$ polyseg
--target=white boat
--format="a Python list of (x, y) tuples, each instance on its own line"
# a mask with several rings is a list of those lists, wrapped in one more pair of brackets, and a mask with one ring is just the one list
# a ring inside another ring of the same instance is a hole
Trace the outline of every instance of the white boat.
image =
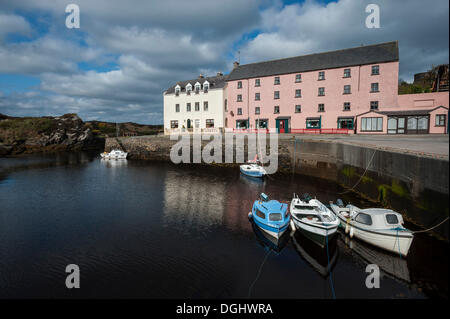
[(266, 171), (259, 161), (257, 156), (257, 154), (253, 160), (249, 160), (246, 164), (240, 165), (240, 171), (245, 175), (252, 177), (263, 177), (267, 174)]
[(319, 242), (323, 242), (326, 238), (331, 236), (336, 233), (337, 229), (339, 226), (339, 219), (324, 205), (319, 200), (311, 198), (308, 194), (304, 194), (301, 198), (294, 194), (294, 197), (291, 202), (290, 209), (292, 220), (296, 228), (310, 233), (316, 236)]
[(126, 159), (128, 153), (124, 152), (120, 150), (115, 149), (108, 153), (106, 152), (101, 153), (101, 157), (104, 159)]
[(407, 256), (410, 247), (414, 237), (413, 233), (409, 230), (403, 227), (404, 222), (401, 214), (389, 209), (379, 208), (375, 208), (361, 209), (353, 205), (344, 206), (342, 201), (338, 199), (336, 204), (330, 203), (330, 207), (339, 219), (342, 226), (345, 230), (345, 233), (350, 235), (375, 246), (400, 255)]

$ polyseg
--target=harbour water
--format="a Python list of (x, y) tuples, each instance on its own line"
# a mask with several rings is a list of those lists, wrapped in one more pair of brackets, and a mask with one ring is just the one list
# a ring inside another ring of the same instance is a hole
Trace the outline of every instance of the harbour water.
[[(448, 298), (448, 243), (437, 240), (427, 234), (417, 234), (407, 259), (386, 253), (356, 240), (350, 240), (341, 233), (328, 243), (328, 251), (300, 233), (285, 236), (278, 247), (254, 227), (247, 217), (253, 202), (261, 192), (281, 201), (290, 201), (293, 193), (310, 193), (326, 204), (344, 190), (334, 183), (298, 175), (273, 175), (262, 181), (241, 176), (238, 169), (209, 166), (179, 166), (169, 163), (129, 160), (100, 160), (99, 153), (87, 153), (42, 155), (16, 158), (0, 158), (0, 298), (333, 298), (443, 298)], [(367, 264), (378, 264), (382, 275), (379, 289), (368, 289), (365, 284)], [(65, 268), (70, 263), (80, 267), (81, 280), (79, 289), (67, 289)], [(351, 192), (340, 197), (360, 207), (372, 206)]]

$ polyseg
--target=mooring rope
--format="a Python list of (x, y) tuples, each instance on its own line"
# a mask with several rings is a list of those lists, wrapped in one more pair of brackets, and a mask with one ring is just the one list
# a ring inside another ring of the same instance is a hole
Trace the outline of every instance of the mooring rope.
[(269, 249), (258, 271), (257, 275), (255, 279), (251, 285), (249, 289), (249, 290), (247, 298), (250, 298), (252, 289), (254, 285), (258, 279), (261, 273), (262, 268), (266, 261), (271, 251), (270, 249)]
[(375, 149), (369, 162), (364, 172), (359, 179), (355, 185), (351, 188), (343, 192), (339, 193), (340, 195), (345, 194), (353, 190), (360, 182), (366, 173), (368, 169), (370, 166), (375, 154), (377, 151), (377, 149)]
[(430, 228), (424, 230), (416, 231), (412, 231), (412, 233), (419, 233), (426, 232), (432, 230), (437, 227), (444, 223), (445, 222), (449, 219), (449, 216), (447, 216), (443, 221), (436, 225)]
[(332, 291), (333, 299), (336, 299), (336, 297), (333, 283), (332, 276), (332, 270), (331, 270), (329, 254), (328, 247), (328, 229), (326, 229), (326, 250), (327, 254), (328, 268), (330, 274), (329, 279), (330, 277), (330, 284)]

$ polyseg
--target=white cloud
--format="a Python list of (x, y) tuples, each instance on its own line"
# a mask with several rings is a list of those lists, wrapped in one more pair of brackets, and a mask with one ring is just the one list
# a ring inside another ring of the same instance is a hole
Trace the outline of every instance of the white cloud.
[(31, 28), (29, 24), (22, 16), (11, 14), (4, 14), (0, 12), (0, 42), (7, 34), (18, 34), (27, 36), (31, 35)]

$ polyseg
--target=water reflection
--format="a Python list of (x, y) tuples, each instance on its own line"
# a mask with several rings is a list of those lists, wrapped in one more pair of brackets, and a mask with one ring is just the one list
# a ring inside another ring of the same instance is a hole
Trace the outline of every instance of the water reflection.
[(253, 231), (256, 236), (258, 243), (264, 248), (272, 251), (278, 254), (280, 253), (287, 244), (289, 240), (289, 236), (288, 232), (286, 232), (279, 238), (278, 239), (270, 235), (263, 231), (252, 221), (251, 223)]
[(327, 251), (327, 247), (322, 245), (322, 243), (315, 240), (311, 237), (307, 237), (304, 232), (297, 231), (291, 235), (291, 238), (295, 248), (300, 256), (317, 272), (322, 276), (326, 278), (329, 274), (330, 270), (332, 270), (336, 263), (338, 255), (337, 241), (336, 236), (334, 236), (328, 240), (328, 254)]
[(401, 280), (410, 283), (410, 276), (406, 259), (392, 254), (386, 253), (374, 247), (365, 244), (355, 239), (351, 239), (347, 236), (340, 234), (338, 244), (340, 249), (348, 254), (350, 254), (359, 259), (362, 264), (376, 264), (384, 274), (392, 278)]
[(224, 183), (205, 183), (205, 181), (201, 176), (194, 174), (185, 174), (181, 171), (170, 170), (166, 173), (164, 184), (164, 222), (167, 226), (174, 227), (178, 230), (187, 232), (193, 230), (211, 231), (212, 226), (221, 224), (224, 211), (224, 206), (226, 191)]
[(100, 159), (100, 160), (102, 164), (109, 168), (126, 167), (128, 163), (126, 159), (112, 159), (114, 160), (106, 159), (102, 159), (104, 158)]

